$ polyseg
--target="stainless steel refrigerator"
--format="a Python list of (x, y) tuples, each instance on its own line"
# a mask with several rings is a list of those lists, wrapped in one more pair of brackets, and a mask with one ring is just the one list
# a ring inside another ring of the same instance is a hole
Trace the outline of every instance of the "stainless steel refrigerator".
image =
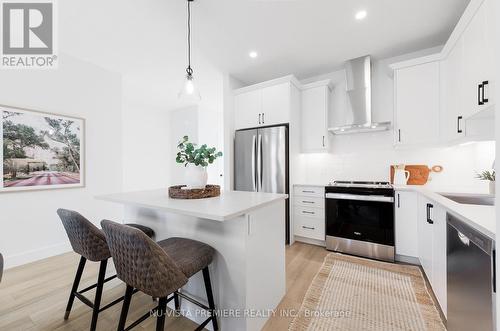
[[(277, 126), (254, 129), (248, 129), (236, 131), (235, 138), (235, 153), (234, 168), (235, 178), (234, 185), (236, 191), (248, 191), (289, 194), (289, 178), (288, 171), (289, 167), (288, 154), (288, 126)], [(289, 202), (287, 198), (285, 211), (286, 219), (286, 224), (284, 224), (286, 243), (289, 243), (290, 230), (289, 221)]]

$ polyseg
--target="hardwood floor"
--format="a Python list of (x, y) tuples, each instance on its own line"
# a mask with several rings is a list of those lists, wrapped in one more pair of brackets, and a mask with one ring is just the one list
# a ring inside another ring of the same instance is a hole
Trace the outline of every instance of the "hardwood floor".
[[(70, 290), (79, 260), (79, 256), (73, 253), (68, 253), (11, 269), (6, 271), (0, 285), (0, 330), (53, 330), (57, 331), (68, 330), (88, 330), (90, 325), (91, 310), (76, 299), (68, 322), (63, 320), (65, 308)], [(277, 311), (291, 311), (299, 309), (303, 298), (313, 278), (321, 266), (324, 258), (328, 253), (324, 248), (298, 243), (286, 248), (287, 291), (286, 295), (279, 306)], [(128, 323), (134, 321), (156, 305), (151, 298), (141, 293), (136, 293), (133, 298), (130, 308)], [(98, 330), (115, 330), (117, 325), (121, 303), (99, 314)], [(118, 280), (112, 280), (105, 285), (102, 301), (103, 305), (124, 294), (125, 286)], [(193, 330), (198, 326), (185, 317), (168, 317), (165, 329), (170, 331)], [(80, 289), (96, 282), (99, 264), (88, 262), (81, 282)], [(269, 320), (263, 330), (286, 330), (293, 317), (282, 317), (278, 314)], [(155, 330), (155, 318), (149, 318), (138, 326), (136, 330)], [(115, 274), (111, 263), (107, 275)], [(92, 299), (95, 291), (90, 291), (85, 295)]]

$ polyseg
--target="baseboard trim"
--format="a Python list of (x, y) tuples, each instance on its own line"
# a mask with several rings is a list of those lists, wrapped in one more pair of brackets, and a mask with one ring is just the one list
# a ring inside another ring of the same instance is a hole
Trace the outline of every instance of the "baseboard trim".
[(319, 240), (315, 239), (308, 238), (295, 235), (294, 237), (295, 241), (314, 245), (324, 247), (326, 247), (326, 241)]
[(409, 256), (402, 255), (396, 254), (395, 256), (395, 260), (399, 262), (407, 263), (409, 264), (420, 265), (420, 262), (418, 258)]
[(8, 256), (5, 256), (5, 269), (9, 269), (29, 263), (33, 262), (50, 257), (62, 254), (71, 251), (71, 244), (67, 241), (65, 242), (41, 248), (34, 250), (32, 250), (17, 254)]

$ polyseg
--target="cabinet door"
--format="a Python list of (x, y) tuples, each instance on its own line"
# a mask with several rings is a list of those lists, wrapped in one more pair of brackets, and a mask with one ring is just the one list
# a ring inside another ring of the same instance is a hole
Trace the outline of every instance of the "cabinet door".
[(396, 144), (403, 145), (414, 145), (434, 143), (439, 140), (439, 120), (440, 96), (439, 62), (433, 62), (396, 70), (396, 85), (395, 89), (396, 97)]
[(485, 16), (486, 22), (485, 26), (486, 42), (487, 47), (485, 61), (485, 71), (487, 75), (485, 79), (489, 81), (489, 84), (485, 92), (486, 97), (488, 100), (487, 106), (491, 106), (495, 104), (495, 88), (497, 81), (495, 74), (495, 65), (496, 47), (499, 42), (499, 37), (498, 30), (496, 27), (496, 22), (499, 18), (498, 13), (500, 6), (499, 2), (494, 0), (485, 0), (484, 5), (486, 14)]
[(464, 116), (467, 117), (484, 108), (485, 107), (479, 104), (480, 98), (479, 85), (484, 81), (488, 80), (489, 72), (492, 68), (488, 66), (488, 55), (489, 49), (486, 38), (486, 20), (485, 3), (483, 3), (474, 16), (465, 30), (463, 35), (464, 49), (464, 57), (463, 61), (464, 75), (463, 79), (464, 83), (464, 88), (463, 92), (464, 100)]
[(267, 126), (269, 125), (284, 124), (289, 123), (291, 100), (291, 85), (288, 81), (287, 83), (280, 84), (268, 87), (262, 89), (262, 115), (263, 117), (262, 124)]
[(262, 106), (262, 90), (258, 90), (250, 91), (245, 93), (239, 94), (235, 96), (235, 130), (241, 129), (250, 128), (259, 126), (259, 115), (261, 114)]
[(444, 314), (447, 315), (447, 247), (446, 243), (447, 233), (447, 229), (446, 210), (435, 203), (432, 214), (432, 218), (434, 223), (432, 226), (433, 230), (433, 248), (432, 279), (430, 279), (433, 290)]
[(441, 128), (442, 137), (444, 141), (453, 141), (465, 136), (465, 118), (463, 96), (463, 39), (459, 39), (455, 46), (451, 51), (447, 59), (442, 62), (442, 78), (443, 102)]
[[(428, 213), (428, 204), (432, 205), (432, 203), (423, 196), (418, 196), (418, 219), (417, 223), (418, 239), (418, 256), (423, 269), (428, 279), (432, 282), (433, 272), (433, 231), (432, 224), (429, 224), (427, 220)], [(431, 213), (432, 215), (432, 208)]]
[(327, 115), (329, 103), (329, 90), (328, 86), (319, 86), (302, 91), (301, 125), (301, 138), (302, 152), (311, 152), (326, 151), (328, 147), (327, 122)]
[(398, 191), (396, 192), (395, 215), (395, 246), (396, 254), (413, 257), (418, 257), (418, 239), (415, 235), (417, 232), (417, 220), (418, 212), (417, 205), (418, 201), (416, 192)]

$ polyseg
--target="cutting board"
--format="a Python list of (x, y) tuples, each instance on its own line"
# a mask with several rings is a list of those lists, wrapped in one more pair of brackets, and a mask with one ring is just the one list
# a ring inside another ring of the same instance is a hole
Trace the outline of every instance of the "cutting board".
[[(410, 172), (410, 176), (407, 185), (425, 185), (428, 181), (431, 170), (427, 165), (406, 165), (405, 170)], [(395, 182), (394, 181), (394, 174), (395, 170), (394, 166), (390, 166), (390, 173), (391, 183)]]

